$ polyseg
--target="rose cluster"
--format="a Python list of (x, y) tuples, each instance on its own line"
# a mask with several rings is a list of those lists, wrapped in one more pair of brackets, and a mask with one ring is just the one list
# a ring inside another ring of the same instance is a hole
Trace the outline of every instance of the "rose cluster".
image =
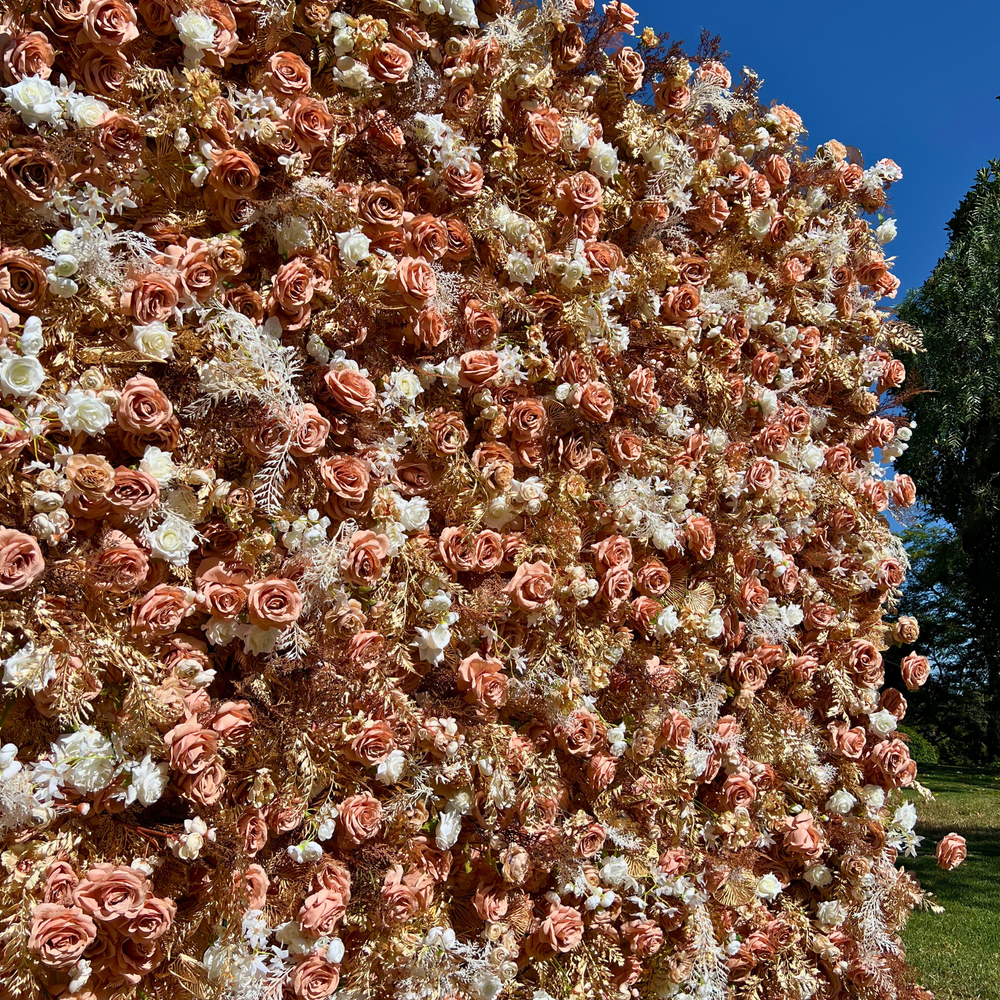
[[(11, 994), (100, 1000), (121, 996), (476, 1000), (620, 997), (920, 1000), (898, 933), (924, 892), (898, 861), (916, 852), (916, 769), (900, 730), (906, 696), (884, 686), (883, 650), (917, 641), (919, 625), (896, 610), (907, 561), (883, 514), (915, 503), (913, 481), (886, 471), (907, 446), (911, 422), (891, 400), (920, 337), (877, 307), (899, 288), (883, 249), (895, 234), (886, 192), (902, 173), (890, 159), (868, 166), (837, 140), (808, 151), (802, 119), (787, 106), (762, 107), (752, 73), (737, 83), (710, 44), (693, 57), (644, 28), (627, 3), (322, 0), (46, 0), (13, 8), (0, 41), (0, 477), (0, 650), (5, 700), (0, 792), (5, 878), (0, 885), (0, 975)], [(929, 661), (912, 653), (901, 664), (908, 689), (927, 681)], [(944, 869), (964, 860), (964, 841), (952, 833), (937, 848)]]

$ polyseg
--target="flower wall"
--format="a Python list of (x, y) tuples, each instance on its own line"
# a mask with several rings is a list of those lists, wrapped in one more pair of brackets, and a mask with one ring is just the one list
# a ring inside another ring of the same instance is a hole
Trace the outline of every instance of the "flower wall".
[[(835, 140), (808, 153), (802, 121), (788, 106), (761, 107), (750, 71), (736, 84), (711, 41), (687, 56), (615, 2), (594, 13), (587, 2), (248, 0), (48, 0), (6, 6), (0, 114), (0, 658), (2, 665), (0, 995), (14, 997), (440, 998), (920, 998), (897, 934), (922, 892), (896, 859), (915, 848), (916, 769), (896, 728), (906, 697), (883, 686), (881, 649), (917, 638), (917, 622), (893, 614), (906, 559), (882, 512), (914, 504), (913, 482), (883, 475), (911, 434), (905, 417), (878, 409), (906, 373), (892, 352), (916, 349), (919, 337), (875, 307), (899, 287), (883, 254), (895, 225), (871, 223), (901, 171), (888, 159), (868, 167)], [(928, 661), (912, 654), (902, 668), (909, 687), (926, 680)], [(961, 862), (965, 845), (953, 835), (938, 850), (943, 867)]]

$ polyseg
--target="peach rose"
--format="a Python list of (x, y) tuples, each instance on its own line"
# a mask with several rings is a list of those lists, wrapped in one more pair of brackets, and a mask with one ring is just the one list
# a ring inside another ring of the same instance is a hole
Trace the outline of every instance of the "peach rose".
[(558, 742), (562, 749), (575, 756), (590, 756), (604, 740), (606, 735), (606, 727), (600, 717), (587, 709), (581, 708), (573, 711), (566, 720), (556, 728), (555, 733)]
[(627, 537), (619, 535), (613, 535), (591, 545), (594, 553), (595, 568), (598, 574), (602, 575), (614, 566), (623, 566), (627, 568), (631, 565), (633, 557), (631, 542)]
[(338, 822), (339, 838), (342, 845), (349, 848), (354, 847), (376, 836), (382, 824), (382, 808), (379, 800), (366, 793), (361, 793), (349, 797), (343, 801), (340, 807)]
[(687, 284), (681, 284), (668, 289), (662, 300), (662, 308), (664, 316), (673, 323), (681, 323), (697, 315), (700, 303), (700, 293), (695, 285)]
[(461, 452), (470, 437), (462, 413), (437, 408), (428, 415), (428, 437), (430, 446), (434, 453), (441, 457), (450, 457)]
[(137, 915), (121, 928), (127, 936), (145, 942), (158, 941), (170, 928), (176, 915), (177, 906), (173, 900), (149, 895)]
[(684, 532), (685, 542), (689, 550), (700, 562), (706, 562), (714, 556), (716, 543), (715, 533), (711, 521), (706, 517), (698, 515), (688, 518)]
[(165, 734), (164, 741), (169, 753), (169, 762), (171, 769), (187, 774), (197, 774), (209, 767), (214, 762), (218, 747), (219, 735), (211, 729), (205, 728), (195, 719), (190, 719), (179, 724)]
[(137, 514), (151, 509), (159, 504), (159, 482), (149, 474), (140, 470), (132, 470), (120, 465), (114, 472), (113, 482), (106, 495), (111, 506), (124, 513)]
[(329, 145), (333, 137), (335, 121), (323, 102), (304, 95), (298, 97), (283, 113), (283, 118), (291, 128), (295, 143), (308, 155), (325, 146)]
[(253, 716), (249, 703), (245, 701), (227, 701), (220, 705), (209, 724), (222, 738), (228, 741), (238, 741), (244, 738), (249, 732), (253, 723)]
[(927, 658), (910, 652), (902, 661), (900, 666), (903, 680), (908, 690), (916, 691), (928, 680), (930, 672), (930, 665)]
[(259, 628), (268, 629), (277, 626), (286, 626), (297, 620), (302, 611), (303, 603), (302, 595), (294, 581), (278, 577), (270, 577), (249, 585), (247, 593), (247, 610), (250, 621)]
[(652, 371), (640, 366), (633, 370), (627, 378), (626, 395), (629, 404), (641, 410), (646, 414), (654, 414), (660, 406), (660, 397), (656, 389), (656, 379)]
[(391, 42), (385, 42), (376, 49), (369, 60), (369, 70), (374, 78), (384, 83), (397, 84), (405, 82), (408, 78), (413, 66), (412, 56), (403, 48)]
[(559, 182), (555, 190), (556, 207), (561, 213), (571, 216), (601, 206), (603, 191), (600, 180), (590, 172), (582, 171), (570, 176)]
[(907, 508), (913, 506), (916, 499), (916, 489), (912, 478), (903, 474), (897, 474), (889, 485), (892, 500), (898, 507)]
[(29, 950), (46, 966), (59, 969), (68, 969), (73, 967), (97, 938), (97, 927), (92, 918), (75, 907), (69, 907), (54, 903), (43, 903), (33, 907), (27, 944)]
[(823, 850), (822, 835), (815, 825), (812, 814), (808, 811), (804, 810), (793, 817), (788, 817), (777, 826), (783, 830), (782, 845), (785, 851), (797, 857), (806, 858), (816, 860), (822, 856)]
[(49, 79), (55, 56), (55, 51), (44, 33), (39, 31), (19, 32), (11, 37), (0, 61), (5, 82), (12, 85), (27, 76), (36, 76), (43, 80)]
[(26, 589), (44, 572), (45, 564), (38, 542), (33, 536), (8, 528), (0, 528), (0, 594), (15, 593)]
[(242, 880), (248, 909), (263, 910), (265, 906), (268, 889), (270, 884), (269, 879), (264, 868), (258, 864), (250, 864), (247, 868)]
[(421, 307), (436, 294), (437, 284), (434, 272), (427, 261), (419, 257), (404, 257), (398, 263), (396, 269), (396, 281), (401, 297), (406, 304), (416, 307)]
[(185, 616), (190, 613), (194, 604), (194, 594), (188, 589), (161, 583), (148, 592), (132, 609), (131, 627), (133, 632), (151, 637), (165, 636), (177, 629)]
[(467, 388), (475, 388), (485, 385), (498, 374), (500, 367), (499, 357), (496, 352), (487, 350), (474, 350), (460, 355), (460, 367), (459, 384)]
[(906, 787), (912, 785), (916, 775), (916, 765), (911, 759), (906, 744), (898, 739), (890, 739), (877, 744), (871, 750), (867, 762), (871, 771), (886, 782), (892, 787)]
[(467, 166), (449, 165), (442, 172), (442, 177), (448, 189), (455, 197), (469, 199), (477, 197), (482, 191), (485, 179), (483, 168), (476, 161), (468, 161)]
[(283, 98), (295, 98), (307, 93), (311, 87), (311, 72), (309, 67), (297, 53), (284, 51), (272, 54), (269, 58), (264, 76), (264, 85), (272, 93)]
[(769, 490), (777, 481), (779, 477), (778, 465), (770, 459), (758, 458), (750, 465), (745, 474), (747, 484), (755, 493), (763, 493)]
[(485, 529), (477, 534), (474, 539), (473, 550), (475, 569), (481, 572), (489, 572), (496, 569), (504, 559), (503, 546), (503, 537), (499, 533), (489, 529)]
[(358, 214), (363, 224), (379, 229), (390, 229), (401, 224), (405, 202), (402, 192), (391, 184), (383, 183), (375, 183), (363, 186), (359, 197)]
[(572, 951), (582, 943), (584, 927), (582, 916), (575, 908), (561, 904), (553, 904), (538, 930), (535, 933), (537, 942), (548, 949), (560, 953)]
[(330, 369), (324, 376), (324, 383), (335, 404), (348, 413), (357, 414), (372, 412), (376, 408), (377, 394), (374, 384), (366, 377), (353, 369)]
[(547, 425), (547, 415), (542, 401), (535, 398), (523, 398), (516, 401), (508, 413), (508, 424), (511, 434), (515, 441), (521, 442), (540, 439)]
[(84, 15), (77, 39), (78, 43), (88, 43), (103, 50), (114, 51), (139, 37), (136, 12), (132, 6), (124, 0), (85, 0), (83, 7)]
[(501, 329), (501, 323), (495, 313), (488, 309), (477, 299), (469, 299), (464, 306), (463, 313), (467, 333), (470, 343), (475, 346), (482, 347), (488, 346), (495, 340)]
[(528, 114), (525, 136), (525, 147), (529, 152), (549, 156), (555, 152), (561, 147), (562, 137), (563, 117), (556, 108), (541, 108)]
[(266, 844), (268, 837), (268, 829), (266, 820), (262, 812), (258, 810), (251, 810), (242, 814), (237, 822), (237, 830), (243, 841), (243, 848), (249, 857), (255, 856)]
[(658, 744), (668, 746), (674, 749), (680, 749), (686, 745), (692, 733), (692, 720), (677, 709), (670, 709), (662, 721), (659, 729)]
[(226, 770), (217, 759), (209, 762), (205, 769), (195, 774), (182, 774), (177, 780), (177, 790), (183, 798), (200, 806), (213, 806), (221, 799), (226, 780)]
[(136, 589), (146, 578), (149, 566), (147, 554), (124, 533), (117, 531), (109, 533), (105, 547), (92, 558), (89, 568), (88, 582), (99, 590), (107, 590), (116, 594), (124, 594)]
[(860, 727), (849, 728), (846, 723), (830, 723), (828, 727), (832, 748), (846, 758), (852, 760), (857, 760), (861, 758), (865, 748), (867, 737), (864, 729)]
[(340, 565), (344, 579), (359, 586), (369, 587), (383, 576), (384, 562), (388, 555), (390, 547), (390, 542), (387, 536), (367, 530), (355, 532), (350, 539), (348, 552)]
[(63, 166), (55, 157), (43, 150), (30, 147), (10, 148), (0, 156), (0, 180), (13, 200), (18, 204), (40, 206), (49, 200), (53, 194), (65, 182), (65, 172)]
[(159, 430), (173, 417), (173, 406), (154, 380), (146, 376), (137, 375), (127, 381), (122, 390), (116, 414), (117, 423), (123, 430), (138, 433)]
[(884, 681), (883, 657), (870, 642), (860, 639), (853, 639), (847, 646), (847, 668), (851, 675), (861, 684), (876, 688), (881, 687)]
[(136, 325), (146, 325), (156, 322), (167, 322), (174, 314), (179, 302), (179, 292), (176, 283), (165, 275), (156, 273), (148, 273), (138, 277), (132, 290), (121, 295), (121, 308), (134, 319)]
[(551, 598), (554, 587), (554, 577), (550, 565), (542, 560), (531, 563), (523, 563), (518, 566), (513, 577), (505, 587), (505, 591), (520, 610), (535, 611)]
[(135, 869), (125, 866), (103, 863), (91, 866), (73, 891), (74, 902), (88, 915), (103, 922), (130, 921), (137, 917), (145, 904), (149, 893), (149, 884), (146, 875)]
[(598, 381), (591, 381), (582, 386), (579, 391), (577, 401), (581, 414), (591, 421), (605, 423), (609, 422), (614, 412), (614, 397), (608, 386)]
[(958, 867), (967, 857), (966, 839), (955, 833), (949, 833), (937, 844), (936, 853), (938, 865), (945, 870), (952, 870)]
[(335, 994), (340, 978), (340, 967), (330, 962), (321, 954), (313, 954), (297, 965), (292, 973), (291, 984), (295, 995), (302, 1000), (325, 1000)]

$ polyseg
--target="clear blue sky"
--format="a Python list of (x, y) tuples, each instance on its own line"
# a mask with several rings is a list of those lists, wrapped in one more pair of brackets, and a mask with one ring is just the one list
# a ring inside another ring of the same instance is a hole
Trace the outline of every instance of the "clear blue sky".
[(905, 176), (889, 192), (900, 235), (886, 249), (897, 258), (893, 269), (902, 282), (897, 303), (907, 288), (921, 285), (947, 247), (944, 228), (980, 168), (1000, 152), (1000, 2), (996, 0), (949, 0), (932, 4), (926, 0), (863, 0), (859, 3), (765, 3), (731, 0), (683, 4), (628, 0), (639, 13), (639, 24), (684, 41), (686, 51), (695, 53), (702, 27), (721, 37), (722, 47), (732, 53), (727, 63), (736, 80), (743, 65), (752, 68), (763, 79), (762, 101), (787, 104), (800, 114), (809, 133), (805, 140), (812, 148), (831, 138), (860, 149), (868, 166), (886, 156), (898, 162)]

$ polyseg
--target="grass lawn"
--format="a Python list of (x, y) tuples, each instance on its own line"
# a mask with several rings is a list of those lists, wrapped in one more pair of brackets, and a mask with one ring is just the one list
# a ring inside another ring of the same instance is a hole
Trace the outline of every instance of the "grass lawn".
[[(919, 821), (916, 831), (925, 839), (918, 849), (918, 857), (904, 859), (904, 863), (945, 909), (943, 914), (915, 910), (903, 935), (909, 959), (923, 985), (934, 992), (938, 1000), (997, 1000), (1000, 996), (1000, 770), (921, 765), (918, 779), (938, 796), (932, 803), (916, 798)], [(940, 838), (951, 831), (966, 837), (969, 857), (956, 871), (945, 872), (936, 866), (935, 849)]]

